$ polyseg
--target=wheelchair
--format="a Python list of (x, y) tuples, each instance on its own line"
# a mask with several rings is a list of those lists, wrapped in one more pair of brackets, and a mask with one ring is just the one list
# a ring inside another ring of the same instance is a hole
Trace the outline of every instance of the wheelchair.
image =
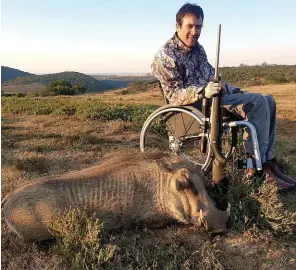
[[(212, 168), (215, 159), (219, 154), (212, 145), (214, 141), (211, 130), (214, 124), (213, 120), (214, 102), (201, 110), (191, 106), (176, 106), (169, 104), (159, 82), (163, 97), (164, 105), (153, 112), (146, 120), (141, 130), (140, 139), (140, 150), (143, 152), (148, 151), (159, 150), (165, 152), (172, 152), (178, 155), (182, 155), (196, 164), (200, 165), (205, 175), (209, 174)], [(218, 99), (222, 102), (219, 110), (221, 125), (218, 133), (219, 139), (219, 143), (220, 159), (224, 165), (232, 157), (239, 169), (243, 169), (252, 168), (261, 172), (262, 168), (258, 140), (256, 130), (253, 124), (243, 119), (243, 117), (223, 107), (223, 97), (219, 96)], [(247, 130), (252, 139), (254, 152), (253, 156), (248, 155), (243, 147), (238, 147), (242, 142), (242, 134)], [(207, 99), (203, 98), (202, 102)]]

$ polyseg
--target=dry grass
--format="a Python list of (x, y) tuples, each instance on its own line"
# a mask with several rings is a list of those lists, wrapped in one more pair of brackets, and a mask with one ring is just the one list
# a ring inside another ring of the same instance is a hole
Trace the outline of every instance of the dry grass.
[[(232, 210), (233, 222), (237, 216), (236, 223), (232, 222), (232, 231), (226, 236), (212, 237), (192, 227), (174, 227), (158, 230), (139, 230), (112, 232), (111, 234), (101, 235), (101, 246), (95, 246), (99, 250), (108, 246), (114, 248), (114, 253), (107, 262), (101, 264), (101, 268), (108, 269), (296, 269), (296, 252), (294, 220), (296, 208), (295, 192), (279, 194), (271, 186), (260, 189), (245, 182), (237, 171), (234, 178), (241, 183), (235, 182), (232, 199), (237, 207)], [(33, 181), (39, 176), (59, 174), (68, 171), (81, 169), (99, 163), (103, 155), (119, 149), (139, 148), (139, 134), (131, 122), (113, 121), (107, 122), (79, 120), (75, 118), (52, 115), (2, 115), (2, 196), (6, 195), (24, 182)], [(39, 244), (23, 243), (14, 235), (8, 232), (2, 219), (2, 269), (73, 269), (70, 265), (64, 264), (53, 243)], [(272, 93), (277, 102), (279, 114), (278, 119), (278, 138), (276, 152), (288, 173), (296, 177), (295, 151), (296, 147), (295, 131), (296, 86), (289, 84), (248, 88), (252, 92)], [(129, 103), (161, 104), (161, 97), (157, 90), (133, 95), (119, 95), (117, 91), (74, 98), (92, 99), (124, 104)], [(92, 228), (96, 228), (97, 223), (91, 223)], [(67, 250), (60, 245), (61, 250)]]
[(2, 91), (6, 93), (12, 92), (15, 93), (21, 93), (36, 92), (40, 92), (44, 90), (46, 86), (46, 85), (38, 83), (32, 83), (34, 84), (24, 85), (3, 85), (1, 88)]

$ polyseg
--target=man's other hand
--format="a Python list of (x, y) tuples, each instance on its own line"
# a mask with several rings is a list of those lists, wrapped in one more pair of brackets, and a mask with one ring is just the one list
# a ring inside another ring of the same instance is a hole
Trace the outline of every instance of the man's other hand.
[(210, 98), (214, 95), (219, 93), (222, 88), (222, 86), (221, 82), (216, 82), (210, 81), (206, 87), (205, 90), (205, 96), (206, 98)]

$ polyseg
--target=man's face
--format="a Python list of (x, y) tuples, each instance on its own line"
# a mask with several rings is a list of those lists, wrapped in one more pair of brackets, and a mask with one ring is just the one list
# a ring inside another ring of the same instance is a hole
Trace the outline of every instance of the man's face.
[(183, 17), (183, 21), (181, 26), (177, 24), (177, 32), (178, 36), (183, 42), (186, 46), (190, 47), (190, 48), (195, 46), (200, 35), (203, 23), (202, 18), (198, 18), (194, 15), (193, 14), (189, 14)]

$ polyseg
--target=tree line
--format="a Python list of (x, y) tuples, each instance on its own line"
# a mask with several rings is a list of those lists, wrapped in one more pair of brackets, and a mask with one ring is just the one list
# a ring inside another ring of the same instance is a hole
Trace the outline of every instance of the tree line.
[(219, 68), (219, 72), (222, 74), (222, 79), (232, 84), (240, 86), (250, 86), (271, 84), (292, 83), (296, 83), (296, 65), (276, 65), (268, 64), (265, 62), (260, 65), (250, 66), (245, 64), (241, 64), (237, 67), (225, 67)]

